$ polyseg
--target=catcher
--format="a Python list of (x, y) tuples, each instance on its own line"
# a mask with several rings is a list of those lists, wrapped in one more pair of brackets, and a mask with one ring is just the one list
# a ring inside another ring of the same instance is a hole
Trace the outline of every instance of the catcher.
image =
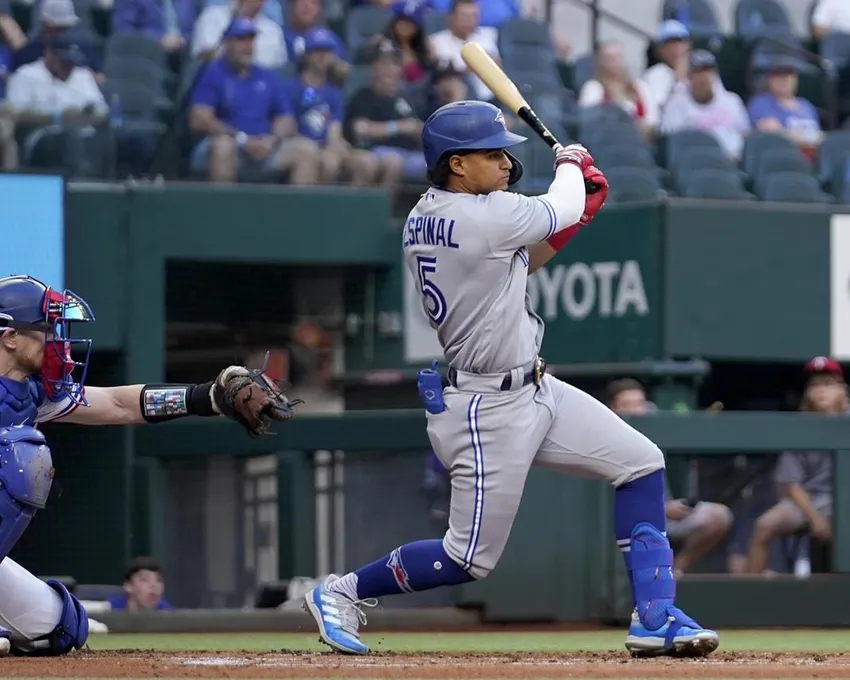
[(289, 401), (283, 391), (287, 387), (268, 378), (262, 370), (229, 365), (213, 381), (200, 384), (153, 384), (106, 387), (84, 387), (92, 340), (75, 337), (72, 327), (95, 320), (90, 308), (81, 297), (68, 290), (54, 290), (35, 278), (22, 275), (0, 278), (0, 655), (12, 652), (59, 656), (84, 645), (88, 634), (88, 618), (79, 601), (58, 581), (44, 582), (7, 557), (37, 511), (44, 507), (53, 481), (53, 460), (43, 434), (34, 427), (51, 420), (88, 425), (154, 424), (189, 416), (224, 416), (240, 424), (252, 437), (267, 434), (273, 420), (289, 420), (298, 401)]

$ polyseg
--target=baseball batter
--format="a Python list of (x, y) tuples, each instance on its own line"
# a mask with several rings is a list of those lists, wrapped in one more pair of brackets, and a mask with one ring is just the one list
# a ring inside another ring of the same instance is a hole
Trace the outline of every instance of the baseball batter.
[(201, 384), (160, 384), (84, 387), (91, 340), (71, 333), (95, 319), (85, 299), (67, 290), (56, 290), (31, 277), (22, 275), (0, 278), (0, 656), (10, 653), (60, 656), (82, 647), (88, 636), (88, 617), (80, 601), (57, 580), (42, 581), (7, 556), (37, 513), (47, 502), (54, 475), (52, 455), (43, 434), (34, 426), (50, 421), (95, 425), (159, 423), (186, 416), (224, 416), (236, 421), (253, 435), (266, 433), (269, 419), (287, 420), (291, 415), (290, 403), (262, 373), (239, 366), (226, 367), (215, 380)]
[[(432, 185), (410, 213), (403, 232), (403, 251), (449, 364), (445, 390), (431, 371), (420, 372), (419, 387), (427, 412), (428, 434), (437, 456), (450, 473), (452, 486), (449, 528), (443, 539), (421, 541), (401, 546), (369, 565), (340, 577), (333, 575), (305, 596), (305, 607), (317, 621), (322, 639), (339, 652), (361, 654), (369, 651), (359, 636), (359, 625), (366, 622), (361, 605), (373, 606), (375, 597), (463, 583), (486, 577), (495, 567), (506, 545), (531, 465), (607, 481), (615, 487), (615, 534), (628, 569), (635, 606), (625, 646), (635, 654), (704, 656), (718, 647), (718, 633), (703, 628), (674, 605), (673, 554), (666, 536), (664, 500), (664, 457), (654, 444), (591, 396), (549, 375), (540, 354), (544, 323), (532, 310), (526, 291), (527, 276), (548, 261), (603, 206), (608, 184), (588, 152), (578, 144), (555, 149), (555, 177), (545, 196), (529, 197), (505, 191), (522, 176), (522, 164), (506, 150), (526, 139), (508, 131), (498, 107), (470, 100), (441, 107), (426, 121), (421, 137)], [(596, 185), (599, 191), (585, 195), (585, 179)]]

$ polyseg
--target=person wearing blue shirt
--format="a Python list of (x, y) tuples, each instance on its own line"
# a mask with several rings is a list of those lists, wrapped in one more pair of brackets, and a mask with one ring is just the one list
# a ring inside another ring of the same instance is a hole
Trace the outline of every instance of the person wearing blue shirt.
[(751, 99), (748, 110), (753, 127), (759, 131), (780, 133), (788, 137), (807, 155), (811, 157), (819, 145), (823, 135), (818, 114), (814, 106), (807, 100), (797, 96), (798, 80), (796, 65), (793, 59), (778, 59), (770, 66), (765, 79), (765, 90)]
[[(520, 17), (520, 10), (516, 0), (487, 0), (479, 3), (480, 9), (480, 15), (479, 26), (488, 27), (498, 28), (508, 20)], [(451, 10), (452, 0), (428, 0), (427, 3), (432, 10), (440, 14), (446, 14)]]
[[(321, 14), (321, 0), (290, 0), (290, 11), (284, 34), (287, 52), (290, 59), (298, 61), (303, 53), (305, 44), (305, 37), (308, 32), (316, 28), (322, 28), (324, 23)], [(333, 51), (334, 57), (329, 70), (330, 80), (338, 84), (343, 83), (350, 70), (349, 57), (344, 43), (335, 33), (331, 33), (334, 44)]]
[(125, 573), (122, 586), (124, 593), (107, 599), (109, 604), (113, 610), (142, 611), (167, 611), (173, 608), (171, 604), (163, 598), (164, 588), (164, 577), (162, 567), (153, 559), (149, 557), (141, 557), (133, 560), (129, 565)]
[(15, 128), (15, 121), (13, 112), (4, 104), (6, 93), (6, 84), (11, 65), (12, 53), (8, 48), (0, 44), (0, 170), (11, 170), (16, 168), (18, 164), (18, 149), (14, 134)]
[(353, 150), (342, 134), (342, 122), (344, 114), (343, 94), (340, 87), (329, 81), (329, 70), (335, 58), (335, 34), (326, 28), (316, 28), (304, 33), (304, 48), (299, 65), (299, 75), (285, 82), (284, 87), (287, 97), (293, 104), (295, 121), (299, 135), (315, 142), (320, 150), (320, 182), (324, 184), (336, 183), (341, 169), (347, 169), (353, 183), (362, 186), (372, 183), (378, 170), (377, 159), (365, 150)]
[(234, 182), (240, 169), (250, 169), (269, 174), (289, 173), (289, 181), (294, 184), (316, 184), (319, 171), (318, 147), (312, 140), (296, 135), (293, 104), (286, 94), (282, 79), (277, 72), (253, 64), (255, 25), (250, 19), (239, 17), (232, 22), (223, 36), (224, 56), (208, 63), (192, 93), (189, 114), (189, 126), (192, 133), (204, 137), (193, 150), (190, 162), (193, 172), (208, 170), (210, 179), (215, 182)]

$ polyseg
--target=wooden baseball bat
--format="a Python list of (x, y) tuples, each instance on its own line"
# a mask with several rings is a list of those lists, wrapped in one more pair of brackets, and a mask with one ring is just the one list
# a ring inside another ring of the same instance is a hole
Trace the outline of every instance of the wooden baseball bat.
[[(461, 55), (468, 68), (492, 91), (498, 100), (526, 123), (549, 147), (553, 148), (560, 143), (539, 117), (522, 95), (515, 84), (500, 67), (478, 43), (468, 42), (461, 48)], [(587, 193), (595, 193), (599, 188), (587, 179), (585, 183)]]

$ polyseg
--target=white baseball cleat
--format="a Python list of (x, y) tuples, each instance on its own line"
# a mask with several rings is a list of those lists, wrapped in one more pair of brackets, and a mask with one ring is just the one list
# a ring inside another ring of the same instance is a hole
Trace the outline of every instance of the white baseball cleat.
[(360, 640), (359, 627), (366, 624), (366, 616), (361, 606), (375, 607), (378, 603), (375, 599), (354, 601), (343, 595), (328, 589), (328, 585), (337, 580), (338, 576), (331, 574), (326, 578), (325, 582), (309, 591), (305, 596), (304, 609), (310, 613), (318, 625), (321, 639), (335, 650), (347, 654), (366, 654), (370, 649)]

